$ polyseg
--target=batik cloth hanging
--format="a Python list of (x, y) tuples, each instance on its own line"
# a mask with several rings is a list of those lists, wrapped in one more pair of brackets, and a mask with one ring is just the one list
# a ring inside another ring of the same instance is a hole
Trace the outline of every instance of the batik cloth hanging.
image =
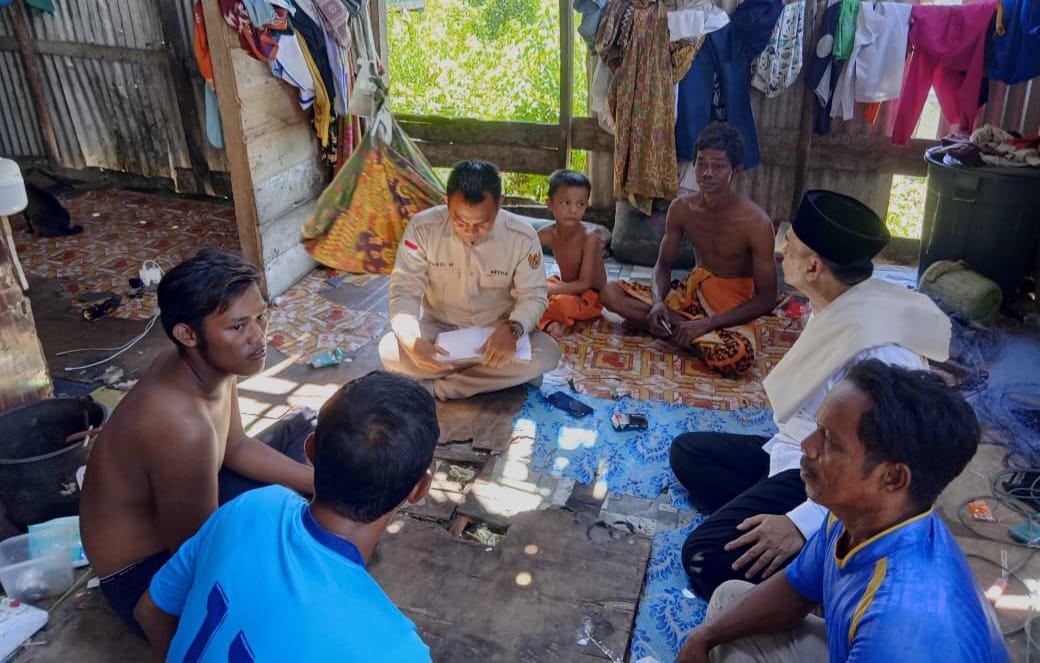
[(418, 212), (445, 202), (444, 189), (424, 157), (385, 110), (373, 124), (360, 145), (323, 193), (301, 233), (301, 240), (308, 252), (322, 264), (349, 272), (387, 274), (392, 271), (398, 245), (409, 221)]

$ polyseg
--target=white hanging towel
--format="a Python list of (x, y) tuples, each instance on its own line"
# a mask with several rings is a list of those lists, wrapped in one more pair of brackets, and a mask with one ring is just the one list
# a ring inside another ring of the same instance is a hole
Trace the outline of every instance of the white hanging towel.
[(868, 2), (862, 2), (858, 16), (854, 44), (849, 59), (836, 84), (831, 117), (852, 120), (856, 102), (877, 102), (900, 98), (906, 55), (911, 5), (902, 3), (884, 2), (873, 5)]
[(313, 105), (315, 98), (315, 86), (313, 78), (303, 56), (298, 40), (297, 33), (283, 34), (279, 37), (279, 47), (275, 59), (269, 65), (273, 74), (289, 83), (298, 89), (298, 100), (302, 109), (306, 110)]
[(709, 0), (684, 0), (675, 3), (677, 8), (667, 12), (670, 41), (695, 41), (706, 35), (719, 30), (726, 26), (730, 22), (729, 15), (722, 9)]

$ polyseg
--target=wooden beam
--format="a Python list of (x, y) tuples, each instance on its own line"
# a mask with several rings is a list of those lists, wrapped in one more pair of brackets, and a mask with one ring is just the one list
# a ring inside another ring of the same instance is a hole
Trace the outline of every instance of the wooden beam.
[(560, 76), (560, 113), (559, 118), (560, 132), (557, 164), (559, 168), (568, 168), (570, 164), (572, 135), (571, 124), (573, 115), (574, 61), (574, 25), (573, 21), (574, 13), (571, 0), (559, 0), (560, 14), (560, 55), (561, 59)]
[(418, 147), (433, 166), (448, 167), (462, 159), (477, 159), (492, 162), (505, 172), (516, 172), (547, 175), (555, 170), (558, 162), (555, 150), (519, 147), (502, 148), (502, 146), (469, 144), (451, 144), (417, 141)]
[(922, 177), (927, 175), (927, 165), (924, 159), (924, 154), (926, 150), (939, 144), (938, 140), (912, 139), (907, 146), (899, 146), (892, 144), (889, 138), (882, 136), (839, 134), (832, 134), (822, 137), (817, 136), (814, 140), (811, 166), (814, 168), (896, 174)]
[(194, 89), (189, 71), (188, 63), (179, 58), (173, 46), (174, 41), (179, 31), (178, 14), (180, 10), (180, 3), (160, 2), (158, 8), (161, 28), (165, 45), (166, 57), (164, 68), (172, 85), (179, 115), (185, 137), (185, 142), (194, 181), (195, 193), (212, 195), (214, 192), (210, 177), (209, 165), (205, 155), (205, 139), (202, 134), (202, 124), (195, 101)]
[(371, 0), (368, 8), (373, 32), (373, 37), (378, 52), (378, 56), (384, 65), (385, 71), (389, 71), (389, 54), (388, 33), (387, 4), (386, 0)]
[[(167, 57), (164, 49), (152, 49), (130, 48), (93, 44), (44, 40), (31, 40), (31, 50), (37, 54), (102, 60), (117, 62), (126, 62), (152, 66), (161, 66)], [(19, 39), (10, 37), (0, 37), (0, 51), (20, 51)]]
[(496, 121), (402, 114), (395, 116), (400, 125), (410, 137), (419, 140), (442, 143), (472, 144), (551, 149), (556, 150), (559, 144), (556, 125), (526, 122)]
[(50, 112), (46, 102), (43, 83), (33, 49), (32, 41), (30, 37), (27, 16), (28, 9), (20, 2), (13, 9), (15, 20), (15, 30), (18, 47), (22, 60), (34, 108), (40, 127), (49, 164), (52, 168), (57, 167), (60, 162), (60, 154)]
[(226, 157), (231, 177), (232, 189), (241, 250), (245, 258), (264, 271), (262, 244), (254, 196), (254, 185), (244, 136), (242, 110), (235, 69), (231, 56), (231, 50), (240, 48), (238, 41), (224, 21), (217, 2), (203, 2), (204, 17), (213, 67), (216, 92), (223, 131)]
[(601, 128), (595, 118), (583, 117), (572, 118), (571, 127), (571, 140), (573, 149), (603, 152), (613, 155), (614, 146), (614, 136), (608, 133)]

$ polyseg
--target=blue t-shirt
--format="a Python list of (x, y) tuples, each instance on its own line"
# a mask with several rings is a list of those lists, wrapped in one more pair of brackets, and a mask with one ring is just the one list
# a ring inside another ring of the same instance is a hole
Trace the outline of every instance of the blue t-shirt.
[(823, 603), (830, 662), (835, 663), (848, 661), (882, 663), (905, 661), (942, 661), (946, 663), (1005, 663), (1009, 658), (997, 621), (958, 544), (932, 509), (872, 537), (839, 559), (835, 548), (844, 531), (843, 524), (830, 514), (826, 524), (813, 535), (785, 574), (795, 590), (813, 601)]
[(272, 486), (247, 492), (219, 509), (152, 579), (149, 591), (155, 604), (164, 611), (181, 618), (166, 659), (171, 663), (250, 663), (256, 661), (307, 663), (344, 662), (429, 663), (430, 655), (412, 623), (394, 605), (367, 572), (358, 550), (350, 543), (322, 529), (314, 519), (306, 502), (285, 487)]

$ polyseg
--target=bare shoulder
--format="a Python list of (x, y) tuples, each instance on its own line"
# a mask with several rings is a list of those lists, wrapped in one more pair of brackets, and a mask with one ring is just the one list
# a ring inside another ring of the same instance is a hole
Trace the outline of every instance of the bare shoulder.
[(105, 428), (104, 437), (112, 436), (112, 443), (123, 448), (133, 448), (135, 452), (150, 459), (156, 456), (165, 458), (173, 454), (189, 454), (200, 451), (199, 447), (215, 444), (216, 434), (204, 402), (188, 393), (173, 380), (163, 374), (159, 359), (142, 379), (135, 385), (115, 410)]
[(735, 215), (749, 223), (756, 226), (765, 225), (772, 226), (772, 221), (769, 216), (762, 207), (745, 196), (740, 195), (734, 205)]
[(538, 230), (538, 235), (540, 242), (544, 245), (552, 245), (556, 239), (556, 224), (552, 223)]

